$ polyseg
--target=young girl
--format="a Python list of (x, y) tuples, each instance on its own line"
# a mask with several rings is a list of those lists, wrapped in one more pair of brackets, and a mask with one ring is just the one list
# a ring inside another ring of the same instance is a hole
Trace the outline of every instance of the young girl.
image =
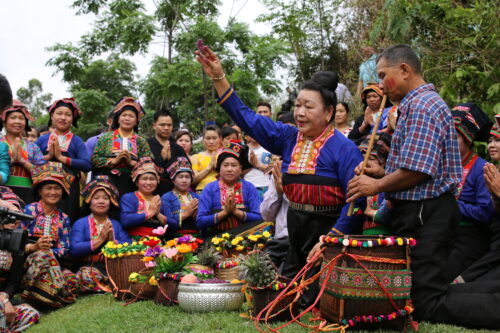
[(162, 213), (167, 216), (171, 213), (172, 217), (168, 222), (168, 229), (170, 233), (175, 232), (178, 234), (199, 234), (196, 224), (196, 217), (198, 209), (198, 195), (189, 189), (194, 177), (189, 161), (184, 157), (179, 157), (176, 161), (171, 164), (167, 170), (174, 185), (174, 189), (166, 193), (161, 197), (162, 205)]

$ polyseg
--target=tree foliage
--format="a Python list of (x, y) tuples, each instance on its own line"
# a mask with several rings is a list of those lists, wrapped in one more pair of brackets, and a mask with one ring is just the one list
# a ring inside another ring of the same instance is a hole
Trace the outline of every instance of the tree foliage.
[(441, 0), (434, 1), (416, 0), (386, 0), (383, 15), (376, 22), (372, 36), (387, 38), (395, 42), (411, 44), (421, 56), (425, 78), (437, 86), (441, 95), (445, 98), (450, 105), (462, 102), (473, 102), (479, 105), (491, 114), (500, 113), (500, 68), (498, 64), (498, 56), (500, 48), (500, 27), (498, 23), (499, 7), (498, 1), (485, 0), (467, 1)]
[(35, 120), (39, 119), (46, 111), (52, 100), (52, 93), (44, 93), (42, 83), (39, 79), (34, 78), (28, 81), (28, 86), (19, 88), (16, 93), (18, 99), (25, 104)]
[(122, 96), (135, 96), (137, 92), (136, 87), (137, 83), (134, 74), (136, 67), (132, 62), (113, 53), (104, 59), (91, 60), (84, 51), (69, 44), (55, 46), (49, 49), (57, 54), (47, 62), (56, 68), (56, 72), (62, 72), (63, 80), (70, 85), (70, 91), (83, 113), (75, 133), (85, 138), (93, 135), (104, 126), (107, 114)]

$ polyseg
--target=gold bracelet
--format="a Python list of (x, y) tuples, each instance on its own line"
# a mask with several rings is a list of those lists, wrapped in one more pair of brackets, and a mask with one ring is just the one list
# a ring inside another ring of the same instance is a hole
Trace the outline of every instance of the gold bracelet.
[(224, 72), (223, 75), (219, 77), (215, 78), (210, 78), (214, 81), (219, 81), (225, 78), (226, 74)]

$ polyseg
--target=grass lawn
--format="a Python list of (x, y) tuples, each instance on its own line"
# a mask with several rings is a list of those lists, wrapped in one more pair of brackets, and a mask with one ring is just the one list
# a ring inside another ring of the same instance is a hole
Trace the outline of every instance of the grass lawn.
[[(177, 306), (173, 307), (157, 306), (152, 301), (138, 302), (125, 306), (114, 299), (110, 294), (89, 296), (81, 298), (74, 304), (65, 308), (42, 315), (41, 322), (28, 331), (29, 333), (44, 332), (50, 333), (73, 332), (132, 332), (141, 333), (145, 332), (206, 333), (218, 332), (231, 333), (257, 332), (252, 321), (240, 317), (238, 312), (224, 312), (200, 314), (189, 314), (184, 312)], [(480, 330), (470, 330), (454, 326), (429, 324), (423, 323), (420, 327), (420, 332), (427, 333), (468, 333), (477, 332), (486, 333), (494, 331)], [(307, 332), (307, 330), (295, 324), (283, 330), (284, 333)], [(380, 333), (389, 331), (379, 331)]]

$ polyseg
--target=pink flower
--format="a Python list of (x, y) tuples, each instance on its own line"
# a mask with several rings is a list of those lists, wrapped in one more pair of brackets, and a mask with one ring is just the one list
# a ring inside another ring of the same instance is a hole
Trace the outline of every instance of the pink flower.
[(170, 248), (166, 250), (164, 251), (166, 252), (164, 252), (167, 258), (171, 258), (176, 255), (177, 255), (178, 251), (176, 248)]
[(169, 225), (165, 225), (164, 227), (160, 226), (153, 230), (153, 234), (160, 236), (164, 235), (167, 230), (168, 226)]
[(155, 261), (147, 261), (149, 262), (145, 262), (145, 266), (149, 268), (153, 267), (157, 266), (156, 265)]

